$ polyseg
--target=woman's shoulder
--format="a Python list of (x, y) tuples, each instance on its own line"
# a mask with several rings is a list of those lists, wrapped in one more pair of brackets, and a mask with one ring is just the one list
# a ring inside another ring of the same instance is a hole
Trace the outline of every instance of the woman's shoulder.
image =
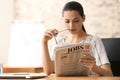
[(100, 41), (102, 39), (100, 37), (92, 35), (88, 35), (87, 40), (91, 42)]

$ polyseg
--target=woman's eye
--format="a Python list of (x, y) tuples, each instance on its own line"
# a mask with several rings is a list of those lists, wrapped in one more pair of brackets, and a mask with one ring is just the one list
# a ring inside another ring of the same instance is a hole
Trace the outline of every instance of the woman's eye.
[(65, 21), (65, 23), (69, 23), (71, 21)]

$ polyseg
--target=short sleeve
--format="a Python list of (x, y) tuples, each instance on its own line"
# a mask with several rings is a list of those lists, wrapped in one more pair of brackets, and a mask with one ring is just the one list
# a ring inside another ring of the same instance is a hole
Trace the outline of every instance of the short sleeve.
[(109, 63), (108, 57), (107, 56), (106, 51), (103, 44), (102, 40), (100, 38), (96, 37), (95, 42), (94, 40), (93, 49), (92, 47), (93, 54), (96, 59), (96, 65), (100, 66), (100, 65), (104, 64)]

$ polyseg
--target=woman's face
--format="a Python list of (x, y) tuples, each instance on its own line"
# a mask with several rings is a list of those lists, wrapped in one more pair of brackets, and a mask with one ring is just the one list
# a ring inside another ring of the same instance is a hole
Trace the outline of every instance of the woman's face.
[(65, 27), (69, 30), (69, 32), (73, 34), (77, 34), (82, 31), (84, 31), (82, 29), (82, 25), (84, 21), (85, 17), (81, 17), (78, 11), (72, 10), (67, 10), (69, 11), (64, 11), (63, 14), (63, 19)]

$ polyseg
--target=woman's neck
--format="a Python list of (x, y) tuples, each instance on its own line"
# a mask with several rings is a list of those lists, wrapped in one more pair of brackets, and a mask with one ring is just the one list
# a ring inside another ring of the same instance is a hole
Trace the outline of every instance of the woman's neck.
[(67, 43), (78, 43), (83, 40), (88, 36), (88, 34), (84, 32), (82, 32), (80, 33), (72, 35), (74, 34), (70, 34), (70, 36), (68, 36), (68, 38), (66, 40)]

